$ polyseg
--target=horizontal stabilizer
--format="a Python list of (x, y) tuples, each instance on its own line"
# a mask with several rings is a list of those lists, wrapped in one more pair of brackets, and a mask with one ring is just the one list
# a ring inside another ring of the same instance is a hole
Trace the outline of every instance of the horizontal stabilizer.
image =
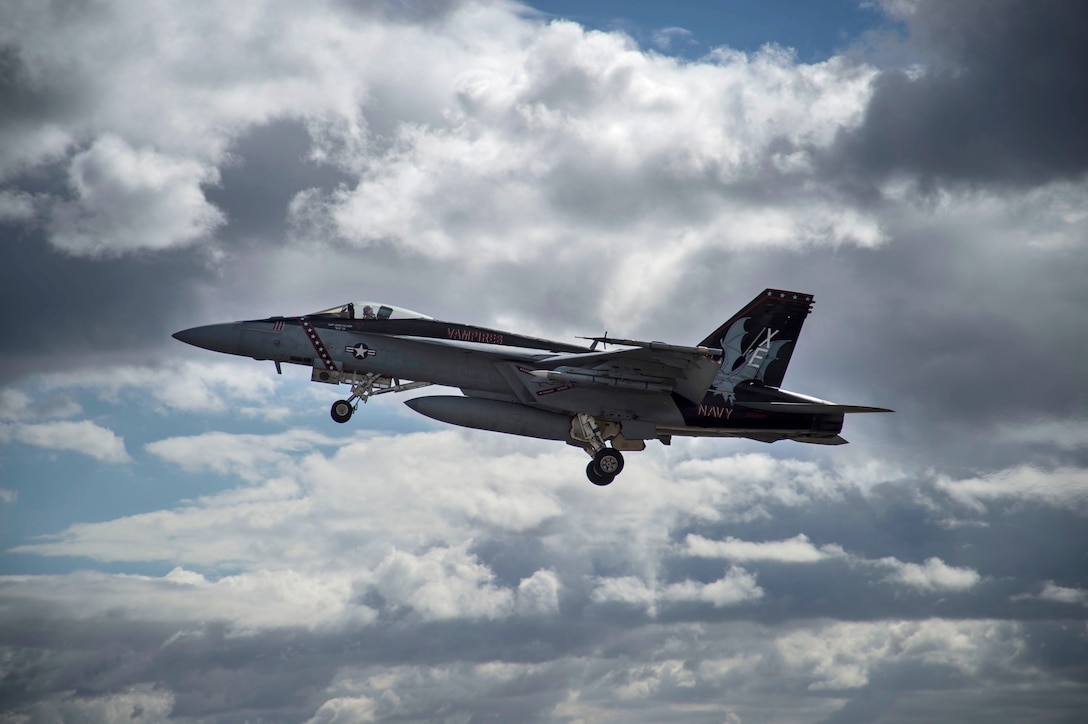
[(838, 435), (830, 437), (822, 436), (804, 436), (792, 438), (796, 441), (809, 444), (813, 444), (834, 446), (848, 444), (848, 441)]
[(828, 403), (806, 402), (750, 402), (737, 400), (735, 404), (739, 407), (744, 407), (764, 411), (803, 414), (833, 414), (856, 413), (886, 413), (895, 411), (885, 408), (854, 405), (843, 405)]

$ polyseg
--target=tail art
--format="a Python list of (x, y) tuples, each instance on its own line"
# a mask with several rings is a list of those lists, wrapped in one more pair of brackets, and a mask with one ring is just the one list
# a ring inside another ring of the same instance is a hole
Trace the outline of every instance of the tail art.
[(753, 380), (769, 387), (780, 387), (803, 323), (810, 311), (813, 299), (812, 295), (773, 289), (767, 289), (701, 342), (702, 346), (721, 348), (724, 353), (721, 367), (711, 386), (712, 390), (731, 397), (736, 385)]

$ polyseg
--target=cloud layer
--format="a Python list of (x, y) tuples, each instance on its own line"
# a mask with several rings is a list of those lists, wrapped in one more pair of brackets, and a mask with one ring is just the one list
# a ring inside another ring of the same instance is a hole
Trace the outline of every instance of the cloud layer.
[[(642, 48), (624, 33), (595, 31), (506, 2), (251, 2), (221, 6), (7, 3), (0, 18), (0, 449), (0, 534), (6, 536), (0, 587), (0, 721), (166, 721), (801, 721), (1073, 719), (1086, 708), (1088, 450), (1083, 319), (1088, 232), (1081, 3), (881, 2), (885, 24), (836, 56), (804, 64), (778, 45), (747, 54), (723, 47), (689, 61)], [(817, 301), (785, 386), (830, 399), (896, 408), (896, 416), (849, 418), (844, 448), (691, 439), (630, 456), (622, 478), (605, 490), (586, 484), (580, 451), (537, 441), (431, 427), (386, 398), (372, 402), (344, 429), (327, 420), (333, 390), (307, 384), (305, 371), (212, 356), (169, 339), (181, 327), (326, 308), (349, 299), (377, 298), (439, 316), (556, 338), (599, 333), (693, 344), (766, 285), (814, 292)], [(662, 52), (700, 29), (654, 28)]]

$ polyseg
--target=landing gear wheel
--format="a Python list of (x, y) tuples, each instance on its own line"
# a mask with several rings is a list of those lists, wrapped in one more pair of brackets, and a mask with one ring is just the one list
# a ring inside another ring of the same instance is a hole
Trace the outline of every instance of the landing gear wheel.
[(333, 420), (338, 423), (345, 423), (351, 418), (354, 411), (351, 404), (346, 400), (338, 400), (332, 405), (330, 413)]
[(586, 471), (587, 476), (591, 483), (598, 486), (606, 486), (613, 482), (615, 475), (606, 475), (597, 470), (593, 461), (590, 461), (587, 466)]
[(624, 466), (624, 460), (622, 455), (619, 451), (612, 448), (605, 447), (597, 451), (593, 458), (592, 465), (601, 473), (606, 476), (614, 477), (620, 473)]

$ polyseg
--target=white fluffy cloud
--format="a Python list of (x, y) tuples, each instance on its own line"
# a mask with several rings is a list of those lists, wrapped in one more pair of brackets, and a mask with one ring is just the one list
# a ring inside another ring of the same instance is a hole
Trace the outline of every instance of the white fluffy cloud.
[(690, 580), (669, 584), (662, 584), (657, 581), (648, 583), (634, 576), (599, 579), (591, 594), (592, 600), (599, 603), (617, 602), (644, 608), (649, 615), (656, 616), (661, 602), (694, 602), (709, 603), (718, 608), (761, 598), (765, 593), (758, 585), (755, 577), (743, 568), (730, 567), (722, 578), (706, 583)]
[(1085, 606), (1088, 606), (1088, 590), (1057, 585), (1054, 581), (1047, 581), (1044, 586), (1043, 590), (1038, 594), (1038, 598), (1042, 600)]
[(68, 397), (57, 399), (39, 399), (21, 390), (14, 388), (0, 389), (0, 423), (5, 421), (14, 422), (31, 422), (38, 421), (44, 418), (67, 418), (76, 416), (82, 412), (82, 407), (74, 400)]
[[(635, 657), (627, 646), (604, 647), (586, 655), (538, 663), (515, 662), (415, 664), (344, 668), (325, 692), (329, 697), (311, 721), (342, 721), (356, 711), (376, 719), (395, 718), (432, 719), (455, 712), (469, 712), (482, 701), (492, 714), (505, 701), (512, 708), (498, 710), (511, 719), (527, 713), (509, 698), (519, 692), (537, 702), (541, 719), (654, 722), (675, 719), (677, 700), (685, 703), (683, 714), (712, 715), (715, 721), (740, 722), (756, 711), (783, 722), (816, 722), (833, 715), (850, 695), (874, 682), (925, 666), (976, 685), (988, 685), (1032, 670), (1023, 656), (1025, 633), (1017, 623), (925, 619), (917, 621), (819, 622), (791, 629), (745, 624), (656, 624), (638, 634), (642, 657)], [(879, 697), (886, 693), (878, 689), (870, 694)]]
[[(727, 536), (721, 541), (690, 533), (679, 546), (669, 538), (686, 521), (746, 520), (770, 502), (792, 506), (837, 499), (852, 488), (834, 470), (819, 465), (750, 454), (704, 462), (692, 458), (667, 469), (662, 448), (643, 454), (625, 473), (622, 485), (602, 491), (584, 483), (578, 452), (536, 441), (454, 431), (341, 439), (298, 429), (271, 435), (209, 433), (148, 443), (147, 452), (191, 475), (221, 474), (248, 483), (164, 509), (101, 522), (76, 524), (57, 535), (23, 544), (15, 551), (48, 555), (79, 555), (103, 561), (171, 561), (190, 570), (239, 569), (248, 573), (237, 579), (186, 578), (188, 597), (214, 611), (213, 599), (247, 589), (278, 603), (268, 616), (280, 622), (301, 603), (286, 593), (291, 586), (267, 583), (309, 571), (304, 590), (327, 591), (328, 604), (312, 605), (311, 625), (339, 622), (350, 601), (374, 591), (388, 611), (426, 621), (557, 615), (563, 595), (582, 590), (595, 605), (625, 604), (655, 617), (668, 608), (694, 603), (726, 608), (765, 597), (758, 573), (740, 565), (846, 563), (862, 577), (878, 572), (888, 582), (925, 593), (967, 591), (983, 579), (976, 570), (948, 565), (935, 556), (918, 565), (889, 557), (873, 561), (849, 554), (836, 544), (817, 546), (803, 533), (789, 539), (754, 542)], [(502, 582), (472, 548), (479, 536), (531, 536), (541, 545), (541, 563)], [(666, 561), (677, 554), (694, 559), (727, 558), (725, 569), (679, 579), (662, 577)], [(595, 550), (603, 566), (617, 574), (580, 577), (571, 566), (571, 550)], [(178, 568), (173, 583), (190, 574)], [(350, 566), (341, 559), (350, 550)]]
[(69, 182), (75, 200), (57, 202), (52, 210), (49, 226), (52, 243), (71, 254), (92, 256), (147, 249), (156, 250), (193, 243), (206, 237), (225, 222), (223, 214), (205, 199), (201, 184), (214, 183), (219, 178), (216, 170), (191, 159), (170, 157), (151, 150), (132, 149), (123, 139), (113, 135), (103, 135), (92, 146), (74, 157), (69, 170)]
[(90, 420), (80, 421), (61, 421), (31, 424), (0, 425), (0, 441), (14, 441), (48, 450), (77, 452), (107, 463), (123, 463), (131, 461), (124, 444), (124, 440), (109, 429), (102, 427)]
[[(689, 523), (732, 526), (731, 520), (766, 520), (743, 511), (774, 505), (797, 511), (859, 494), (845, 476), (827, 465), (749, 454), (705, 461), (689, 456), (702, 447), (683, 443), (642, 453), (612, 488), (600, 489), (585, 484), (578, 452), (529, 440), (455, 431), (333, 440), (307, 430), (270, 435), (206, 434), (165, 439), (148, 446), (154, 456), (192, 476), (227, 475), (244, 484), (166, 509), (99, 523), (74, 525), (58, 536), (21, 546), (15, 552), (85, 556), (106, 561), (171, 561), (175, 568), (164, 576), (84, 573), (4, 578), (8, 614), (26, 599), (64, 611), (79, 602), (71, 617), (92, 622), (110, 614), (130, 621), (171, 623), (176, 633), (163, 650), (186, 650), (204, 640), (207, 622), (219, 622), (257, 641), (275, 631), (305, 629), (315, 636), (408, 636), (419, 627), (433, 635), (450, 627), (608, 626), (616, 616), (648, 621), (623, 636), (662, 638), (638, 643), (638, 657), (621, 659), (596, 649), (527, 664), (492, 661), (484, 667), (464, 662), (344, 666), (306, 714), (318, 722), (396, 716), (430, 717), (447, 701), (468, 708), (513, 686), (548, 691), (540, 710), (596, 719), (644, 702), (647, 722), (663, 716), (663, 703), (685, 692), (722, 706), (748, 706), (766, 696), (766, 681), (778, 682), (811, 714), (811, 692), (857, 691), (900, 667), (939, 667), (975, 681), (994, 676), (1024, 677), (1021, 634), (1015, 625), (976, 621), (799, 622), (759, 629), (706, 623), (701, 617), (784, 604), (778, 565), (837, 566), (871, 591), (904, 589), (949, 598), (986, 583), (980, 572), (932, 557), (923, 563), (849, 555), (839, 545), (815, 545), (807, 534), (761, 541), (693, 534), (674, 538)], [(1050, 600), (1074, 599), (1080, 592), (1051, 585), (1038, 597)], [(1007, 673), (994, 674), (982, 664), (1000, 656)], [(485, 556), (477, 544), (490, 537), (501, 547)], [(704, 612), (695, 623), (675, 622), (692, 611)], [(509, 569), (521, 546), (532, 554)], [(678, 556), (696, 568), (674, 568)]]
[[(494, 573), (467, 550), (468, 542), (452, 547), (435, 547), (418, 554), (393, 549), (369, 571), (364, 559), (351, 566), (304, 570), (295, 568), (259, 569), (210, 579), (198, 572), (178, 567), (161, 577), (111, 574), (87, 571), (61, 576), (6, 576), (2, 584), (40, 602), (65, 607), (78, 600), (80, 605), (71, 613), (84, 619), (116, 613), (136, 621), (191, 622), (208, 620), (229, 623), (237, 633), (263, 629), (301, 627), (326, 630), (342, 630), (373, 624), (379, 613), (360, 601), (367, 590), (380, 594), (386, 614), (399, 617), (406, 614), (424, 622), (458, 619), (501, 619), (519, 616), (554, 616), (558, 611), (560, 582), (553, 571), (539, 570), (510, 588), (495, 583)], [(701, 597), (716, 603), (727, 594), (717, 586)]]
[(725, 558), (736, 561), (757, 560), (767, 560), (794, 563), (810, 563), (825, 560), (830, 557), (844, 557), (845, 553), (841, 547), (836, 545), (814, 546), (806, 535), (799, 534), (793, 538), (781, 541), (750, 542), (736, 539), (731, 536), (722, 541), (713, 541), (698, 535), (688, 535), (685, 541), (685, 553), (694, 556), (717, 558)]
[[(282, 406), (266, 404), (277, 388), (277, 376), (250, 361), (212, 359), (198, 362), (172, 362), (156, 367), (119, 366), (87, 370), (76, 377), (69, 375), (43, 375), (39, 379), (44, 390), (90, 389), (104, 399), (117, 402), (122, 394), (137, 395), (154, 400), (170, 411), (220, 413), (240, 410), (243, 414), (278, 419), (284, 415)], [(16, 396), (8, 404), (24, 406)], [(0, 416), (4, 408), (0, 405)]]
[(939, 590), (960, 591), (968, 589), (979, 583), (982, 578), (978, 572), (971, 569), (950, 566), (937, 557), (930, 557), (923, 564), (905, 563), (894, 558), (881, 559), (878, 563), (891, 569), (888, 580), (922, 591), (935, 591)]
[[(643, 53), (622, 35), (587, 32), (573, 23), (557, 22), (544, 26), (526, 27), (486, 62), (466, 55), (457, 73), (443, 80), (442, 95), (427, 101), (445, 111), (442, 121), (404, 125), (387, 151), (369, 159), (358, 185), (329, 193), (309, 192), (296, 197), (291, 209), (299, 235), (335, 236), (348, 244), (377, 245), (391, 242), (429, 258), (471, 260), (472, 265), (570, 256), (569, 238), (580, 238), (578, 254), (595, 254), (618, 263), (623, 274), (638, 276), (646, 265), (639, 255), (654, 250), (656, 264), (664, 240), (684, 259), (702, 249), (853, 244), (872, 246), (884, 239), (878, 225), (866, 212), (845, 208), (841, 201), (812, 194), (752, 200), (729, 189), (757, 178), (767, 162), (798, 184), (813, 170), (803, 145), (828, 143), (837, 128), (858, 120), (873, 71), (836, 60), (811, 66), (797, 65), (788, 54), (769, 49), (753, 56), (724, 52), (701, 64), (681, 64), (671, 58)], [(771, 144), (790, 145), (792, 150), (775, 156)]]
[(498, 619), (521, 613), (529, 615), (553, 615), (558, 612), (558, 580), (553, 572), (541, 570), (521, 581), (516, 588), (508, 589), (495, 585), (493, 572), (467, 551), (467, 542), (452, 548), (433, 548), (419, 555), (393, 549), (377, 566), (369, 578), (369, 584), (377, 590), (395, 614), (400, 610), (410, 611), (426, 621), (453, 619)]
[(938, 477), (937, 485), (959, 503), (975, 511), (985, 511), (987, 503), (1003, 501), (1020, 501), (1066, 508), (1082, 514), (1088, 513), (1088, 477), (1083, 469), (1076, 467), (1063, 467), (1047, 470), (1032, 466), (1024, 465), (973, 478), (955, 479), (945, 476)]
[(228, 622), (240, 633), (264, 628), (297, 626), (311, 628), (366, 624), (374, 620), (376, 612), (352, 599), (352, 577), (343, 573), (261, 569), (211, 580), (196, 572), (178, 567), (161, 577), (111, 574), (87, 571), (60, 576), (5, 577), (5, 581), (38, 601), (70, 608), (72, 616), (94, 619), (115, 611), (130, 620), (193, 623), (206, 620)]
[(149, 452), (190, 472), (208, 471), (223, 475), (230, 475), (253, 482), (284, 477), (296, 470), (293, 453), (306, 452), (321, 446), (327, 447), (339, 444), (339, 440), (312, 431), (296, 429), (277, 435), (243, 435), (213, 432), (191, 437), (169, 438), (150, 443), (145, 447)]
[(914, 662), (943, 665), (960, 674), (973, 674), (994, 660), (994, 656), (1012, 657), (1017, 651), (1020, 636), (1018, 624), (986, 621), (957, 622), (934, 619), (926, 621), (866, 623), (838, 623), (782, 636), (774, 643), (785, 665), (805, 679), (809, 690), (835, 690), (857, 688), (867, 684), (874, 669), (893, 666), (898, 662)]
[(188, 244), (204, 239), (225, 220), (220, 211), (209, 204), (200, 185), (215, 182), (232, 138), (277, 117), (307, 117), (349, 136), (361, 133), (357, 104), (365, 96), (367, 58), (386, 27), (333, 2), (310, 7), (304, 12), (289, 3), (238, 2), (209, 13), (158, 2), (131, 6), (104, 4), (63, 10), (26, 1), (6, 14), (0, 42), (20, 49), (17, 79), (36, 83), (35, 92), (42, 94), (41, 119), (17, 128), (21, 143), (7, 144), (0, 158), (0, 179), (41, 163), (65, 159), (74, 200), (53, 205), (49, 225), (52, 243), (75, 255), (109, 255)]
[[(475, 264), (567, 254), (566, 241), (576, 236), (609, 259), (617, 242), (636, 254), (669, 239), (689, 255), (701, 248), (877, 244), (885, 238), (874, 216), (812, 186), (808, 146), (828, 144), (838, 128), (859, 122), (875, 69), (835, 59), (807, 66), (773, 47), (752, 55), (722, 50), (695, 64), (643, 52), (622, 34), (590, 32), (571, 22), (543, 23), (505, 3), (458, 3), (442, 9), (430, 26), (382, 21), (381, 5), (361, 9), (331, 2), (303, 9), (288, 3), (243, 2), (221, 9), (214, 20), (198, 10), (153, 3), (135, 10), (100, 6), (65, 14), (27, 3), (2, 39), (19, 44), (28, 77), (50, 79), (44, 90), (69, 97), (26, 141), (23, 153), (0, 160), (0, 174), (65, 155), (73, 199), (54, 203), (47, 219), (52, 243), (76, 255), (112, 255), (209, 241), (226, 218), (207, 201), (201, 186), (216, 183), (231, 141), (271, 119), (301, 119), (311, 129), (314, 157), (356, 174), (358, 183), (332, 192), (310, 191), (297, 196), (290, 209), (299, 238), (329, 238), (366, 246), (389, 242), (435, 259), (471, 258)], [(769, 170), (808, 192), (755, 199), (729, 189), (756, 180)], [(9, 206), (24, 219), (29, 209), (13, 200)], [(625, 254), (615, 260), (634, 271)]]

